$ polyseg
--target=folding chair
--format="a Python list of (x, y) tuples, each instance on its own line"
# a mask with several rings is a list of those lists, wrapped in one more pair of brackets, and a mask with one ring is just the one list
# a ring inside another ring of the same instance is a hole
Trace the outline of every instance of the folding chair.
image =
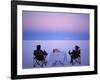
[(47, 62), (46, 60), (46, 56), (41, 53), (37, 53), (37, 55), (34, 55), (33, 60), (33, 67), (42, 67), (46, 66)]

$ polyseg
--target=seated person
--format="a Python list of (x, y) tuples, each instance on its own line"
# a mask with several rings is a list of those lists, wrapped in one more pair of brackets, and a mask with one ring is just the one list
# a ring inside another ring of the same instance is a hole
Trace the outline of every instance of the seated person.
[(75, 50), (71, 50), (73, 51), (71, 53), (69, 49), (69, 52), (68, 52), (71, 58), (70, 63), (74, 64), (73, 63), (74, 58), (75, 60)]
[(79, 46), (76, 45), (75, 48), (76, 57), (80, 57), (80, 50)]
[[(70, 51), (68, 52), (71, 58), (70, 63), (74, 64), (73, 63), (73, 59), (74, 60), (78, 63), (80, 64), (81, 63), (80, 58), (80, 50), (79, 46), (76, 45), (74, 50), (71, 52)], [(77, 59), (79, 60), (76, 60)]]
[(41, 45), (37, 45), (37, 49), (35, 50), (34, 51), (35, 59), (39, 60), (40, 61), (45, 60), (45, 58), (48, 54), (47, 55), (46, 51), (41, 50)]

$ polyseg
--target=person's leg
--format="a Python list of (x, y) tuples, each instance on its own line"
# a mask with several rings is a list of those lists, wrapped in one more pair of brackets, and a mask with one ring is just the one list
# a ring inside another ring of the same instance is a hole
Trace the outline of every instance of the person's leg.
[(75, 60), (76, 63), (79, 63), (79, 59), (77, 57)]
[(81, 58), (79, 56), (75, 61), (79, 64), (81, 64)]
[(72, 57), (70, 62), (73, 66), (74, 64), (74, 59)]

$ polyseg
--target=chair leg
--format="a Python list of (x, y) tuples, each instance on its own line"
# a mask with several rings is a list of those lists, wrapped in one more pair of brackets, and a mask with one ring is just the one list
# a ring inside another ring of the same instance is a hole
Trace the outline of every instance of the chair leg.
[(79, 64), (81, 64), (81, 57), (78, 58)]
[(39, 61), (35, 59), (33, 60), (33, 64), (34, 62), (33, 67), (39, 66), (40, 67), (44, 67), (44, 64), (46, 67), (47, 61), (43, 60), (45, 61)]
[(33, 67), (36, 67), (36, 62), (37, 61), (33, 60)]
[(42, 65), (40, 66), (43, 67), (44, 67), (44, 64), (46, 66), (47, 65), (47, 61), (43, 61)]
[(47, 61), (45, 61), (44, 63), (45, 67), (47, 65)]
[(75, 62), (78, 62), (76, 63), (81, 64), (81, 58), (79, 56), (76, 60), (75, 58)]

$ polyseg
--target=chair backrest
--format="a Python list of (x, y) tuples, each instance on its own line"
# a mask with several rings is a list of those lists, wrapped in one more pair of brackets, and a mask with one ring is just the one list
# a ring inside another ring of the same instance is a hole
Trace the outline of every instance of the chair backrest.
[(43, 51), (39, 50), (41, 51), (37, 51), (33, 52), (35, 53), (35, 59), (40, 60), (38, 61), (43, 61), (45, 59), (44, 56)]

